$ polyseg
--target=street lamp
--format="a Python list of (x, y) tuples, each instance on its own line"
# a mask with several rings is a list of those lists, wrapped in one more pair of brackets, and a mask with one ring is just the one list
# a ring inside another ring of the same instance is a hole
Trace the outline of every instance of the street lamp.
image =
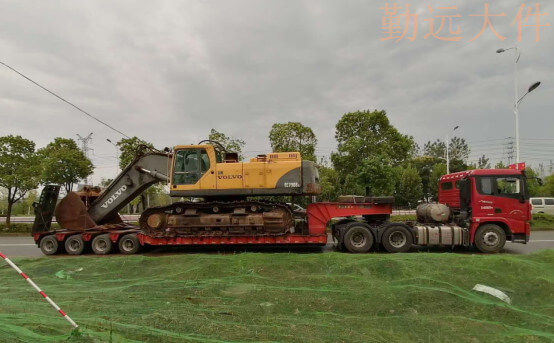
[(516, 151), (516, 165), (520, 162), (519, 136), (519, 104), (527, 94), (531, 92), (535, 89), (542, 83), (536, 82), (530, 86), (528, 90), (522, 98), (518, 98), (518, 63), (521, 56), (521, 53), (518, 46), (516, 46), (506, 49), (501, 48), (496, 51), (496, 53), (502, 53), (511, 50), (515, 50), (515, 61), (514, 65), (515, 75), (515, 81), (514, 85), (515, 93), (514, 104), (513, 109), (515, 117), (515, 121)]
[(449, 167), (449, 135), (453, 133), (453, 132), (459, 128), (459, 126), (455, 126), (446, 136), (446, 160), (447, 170), (447, 174), (450, 174)]

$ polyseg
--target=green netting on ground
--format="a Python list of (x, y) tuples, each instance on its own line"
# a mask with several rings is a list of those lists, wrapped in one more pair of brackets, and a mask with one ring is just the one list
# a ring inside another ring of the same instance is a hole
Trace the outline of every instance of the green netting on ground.
[[(338, 253), (314, 254), (277, 253), (207, 254), (182, 254), (158, 256), (64, 257), (33, 259), (15, 259), (17, 264), (82, 327), (77, 333), (16, 273), (5, 264), (0, 269), (0, 342), (235, 342), (242, 341), (312, 342), (554, 342), (554, 250), (525, 256), (440, 253), (384, 254), (355, 255)], [(497, 288), (510, 296), (512, 304), (507, 304), (491, 296), (470, 290), (478, 283)]]

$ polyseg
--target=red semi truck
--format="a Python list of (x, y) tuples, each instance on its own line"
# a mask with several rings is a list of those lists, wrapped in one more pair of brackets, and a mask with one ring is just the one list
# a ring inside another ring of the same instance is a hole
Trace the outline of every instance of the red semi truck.
[[(417, 221), (390, 222), (394, 199), (390, 197), (370, 197), (348, 196), (341, 197), (339, 202), (318, 202), (308, 205), (306, 214), (296, 218), (294, 225), (285, 233), (257, 233), (253, 227), (236, 234), (230, 231), (207, 230), (184, 233), (173, 232), (170, 223), (163, 238), (140, 227), (123, 223), (99, 225), (79, 231), (64, 228), (56, 230), (49, 230), (58, 196), (59, 186), (49, 185), (43, 190), (39, 202), (35, 204), (35, 222), (33, 228), (33, 238), (43, 253), (48, 255), (64, 252), (74, 255), (83, 254), (89, 246), (95, 254), (106, 254), (118, 250), (123, 254), (137, 253), (142, 246), (207, 245), (322, 245), (328, 244), (328, 237), (332, 236), (340, 249), (354, 253), (364, 253), (382, 247), (389, 252), (406, 252), (414, 245), (451, 247), (460, 246), (477, 248), (480, 252), (491, 253), (501, 251), (507, 240), (526, 244), (529, 239), (531, 214), (525, 172), (521, 170), (504, 169), (474, 170), (446, 175), (440, 178), (438, 186), (438, 203), (422, 204), (416, 209)], [(92, 211), (103, 202), (93, 201), (87, 211)], [(332, 221), (331, 232), (326, 229)], [(122, 203), (132, 200), (129, 196)], [(179, 207), (172, 206), (179, 212)], [(242, 215), (238, 212), (231, 215)], [(75, 220), (79, 220), (77, 212)]]

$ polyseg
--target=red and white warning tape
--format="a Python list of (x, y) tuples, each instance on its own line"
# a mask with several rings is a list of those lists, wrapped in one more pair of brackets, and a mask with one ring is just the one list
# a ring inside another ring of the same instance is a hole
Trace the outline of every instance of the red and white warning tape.
[(78, 328), (78, 326), (64, 311), (60, 309), (60, 307), (49, 298), (39, 287), (8, 258), (0, 252), (0, 257), (4, 259), (7, 263), (21, 275), (36, 291), (40, 293), (42, 297), (68, 321), (73, 327)]

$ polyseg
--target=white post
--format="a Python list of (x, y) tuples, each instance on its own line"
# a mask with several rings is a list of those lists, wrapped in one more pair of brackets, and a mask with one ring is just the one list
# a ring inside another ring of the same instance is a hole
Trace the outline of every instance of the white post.
[(449, 167), (449, 136), (447, 133), (446, 138), (446, 159), (447, 171), (447, 175), (450, 174)]
[(519, 124), (518, 95), (518, 63), (520, 55), (519, 47), (516, 46), (514, 50), (515, 50), (515, 68), (514, 66), (515, 74), (515, 80), (514, 84), (515, 92), (514, 112), (515, 116), (515, 120), (516, 152), (516, 164), (520, 163), (519, 132)]

